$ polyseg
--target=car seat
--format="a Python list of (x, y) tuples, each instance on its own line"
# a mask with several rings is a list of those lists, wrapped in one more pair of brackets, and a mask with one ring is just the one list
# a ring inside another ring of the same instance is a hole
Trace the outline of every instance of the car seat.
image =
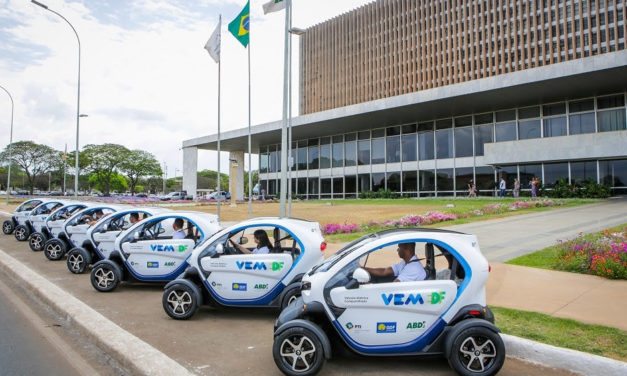
[(427, 243), (425, 246), (425, 267), (424, 267), (426, 274), (426, 280), (438, 279), (436, 276), (435, 262), (434, 251), (434, 245), (431, 243)]

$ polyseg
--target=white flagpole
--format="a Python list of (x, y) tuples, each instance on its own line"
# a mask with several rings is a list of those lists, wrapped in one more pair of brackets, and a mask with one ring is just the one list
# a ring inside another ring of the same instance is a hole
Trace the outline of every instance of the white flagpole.
[[(221, 56), (218, 62), (218, 129), (217, 152), (217, 201), (217, 210), (218, 224), (220, 221), (220, 202), (222, 198), (221, 193), (221, 184), (220, 161), (221, 146), (220, 141), (221, 136), (220, 133), (221, 99), (220, 95), (221, 93)], [(219, 19), (219, 24), (221, 28), (221, 13)], [(220, 44), (221, 42), (221, 36), (220, 38)]]
[[(290, 33), (289, 35), (289, 97), (288, 101), (289, 105), (288, 124), (288, 196), (288, 217), (292, 217), (292, 169), (291, 160), (293, 160), (292, 151), (292, 38)], [(288, 30), (291, 30), (292, 26), (292, 5), (290, 1), (286, 10), (289, 14), (289, 26)]]
[[(281, 170), (280, 177), (280, 217), (282, 218), (286, 216), (286, 205), (287, 183), (287, 146), (287, 136), (288, 94), (288, 83), (289, 79), (288, 74), (289, 54), (289, 28), (289, 12), (286, 11), (285, 20), (284, 60), (284, 73), (283, 108), (281, 142), (281, 161), (280, 166)], [(286, 0), (286, 6), (289, 10), (291, 4), (291, 0)]]
[(248, 204), (248, 214), (249, 218), (252, 218), (252, 176), (251, 153), (251, 90), (251, 79), (250, 56), (251, 44), (249, 40), (248, 49), (248, 174), (249, 188), (248, 193), (249, 197)]

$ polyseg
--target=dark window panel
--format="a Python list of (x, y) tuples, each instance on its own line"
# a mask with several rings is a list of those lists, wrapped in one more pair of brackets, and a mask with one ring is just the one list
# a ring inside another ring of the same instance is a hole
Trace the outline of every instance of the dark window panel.
[(595, 114), (592, 112), (589, 113), (582, 113), (571, 115), (569, 116), (569, 120), (570, 134), (574, 134), (595, 133)]

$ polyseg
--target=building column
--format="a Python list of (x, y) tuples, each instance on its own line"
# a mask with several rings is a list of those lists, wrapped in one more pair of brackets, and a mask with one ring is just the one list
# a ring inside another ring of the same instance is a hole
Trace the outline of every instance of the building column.
[[(235, 194), (235, 198), (240, 201), (244, 200), (244, 181), (245, 151), (234, 151), (229, 153), (229, 191), (233, 197), (234, 192)], [(234, 166), (235, 163), (238, 166)]]
[(182, 189), (186, 191), (188, 195), (194, 196), (194, 200), (197, 196), (197, 180), (198, 158), (198, 147), (189, 147), (187, 148), (183, 148), (183, 180)]

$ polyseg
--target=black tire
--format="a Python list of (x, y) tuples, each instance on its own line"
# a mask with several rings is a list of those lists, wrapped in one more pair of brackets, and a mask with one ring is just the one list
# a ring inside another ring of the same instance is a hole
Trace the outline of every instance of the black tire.
[(2, 228), (3, 232), (5, 235), (9, 235), (12, 234), (15, 228), (14, 222), (11, 220), (5, 220), (3, 223)]
[(286, 330), (274, 338), (273, 351), (273, 357), (276, 365), (285, 375), (294, 375), (305, 376), (317, 374), (322, 368), (325, 362), (325, 357), (322, 342), (314, 332), (304, 327), (293, 327)]
[(45, 256), (48, 260), (55, 261), (61, 260), (67, 251), (67, 245), (59, 239), (55, 238), (49, 240), (45, 242), (43, 250)]
[(42, 251), (45, 243), (48, 241), (48, 237), (44, 234), (40, 232), (35, 232), (31, 234), (30, 235), (28, 241), (29, 241), (29, 245), (32, 251)]
[(162, 304), (165, 311), (171, 318), (179, 320), (185, 320), (191, 318), (197, 310), (199, 306), (198, 299), (195, 290), (184, 284), (174, 284), (165, 290), (162, 297)]
[(110, 292), (116, 289), (121, 280), (122, 274), (121, 268), (114, 262), (109, 260), (102, 260), (93, 265), (93, 267), (90, 276), (92, 286), (99, 292)]
[(76, 247), (71, 250), (67, 253), (67, 257), (66, 262), (69, 271), (75, 274), (81, 274), (85, 272), (92, 261), (92, 257), (90, 252), (85, 249), (81, 247)]
[(489, 376), (494, 375), (500, 370), (504, 363), (505, 359), (505, 349), (503, 341), (499, 334), (489, 328), (482, 326), (473, 326), (456, 333), (455, 331), (451, 332), (452, 338), (448, 361), (450, 366), (460, 375), (465, 376)]
[(15, 228), (14, 233), (15, 239), (21, 242), (26, 241), (31, 233), (29, 228), (27, 226), (23, 225), (19, 225)]
[(301, 292), (299, 284), (298, 286), (294, 286), (292, 287), (288, 286), (286, 291), (283, 296), (281, 303), (281, 310), (285, 309), (287, 306), (301, 296)]

